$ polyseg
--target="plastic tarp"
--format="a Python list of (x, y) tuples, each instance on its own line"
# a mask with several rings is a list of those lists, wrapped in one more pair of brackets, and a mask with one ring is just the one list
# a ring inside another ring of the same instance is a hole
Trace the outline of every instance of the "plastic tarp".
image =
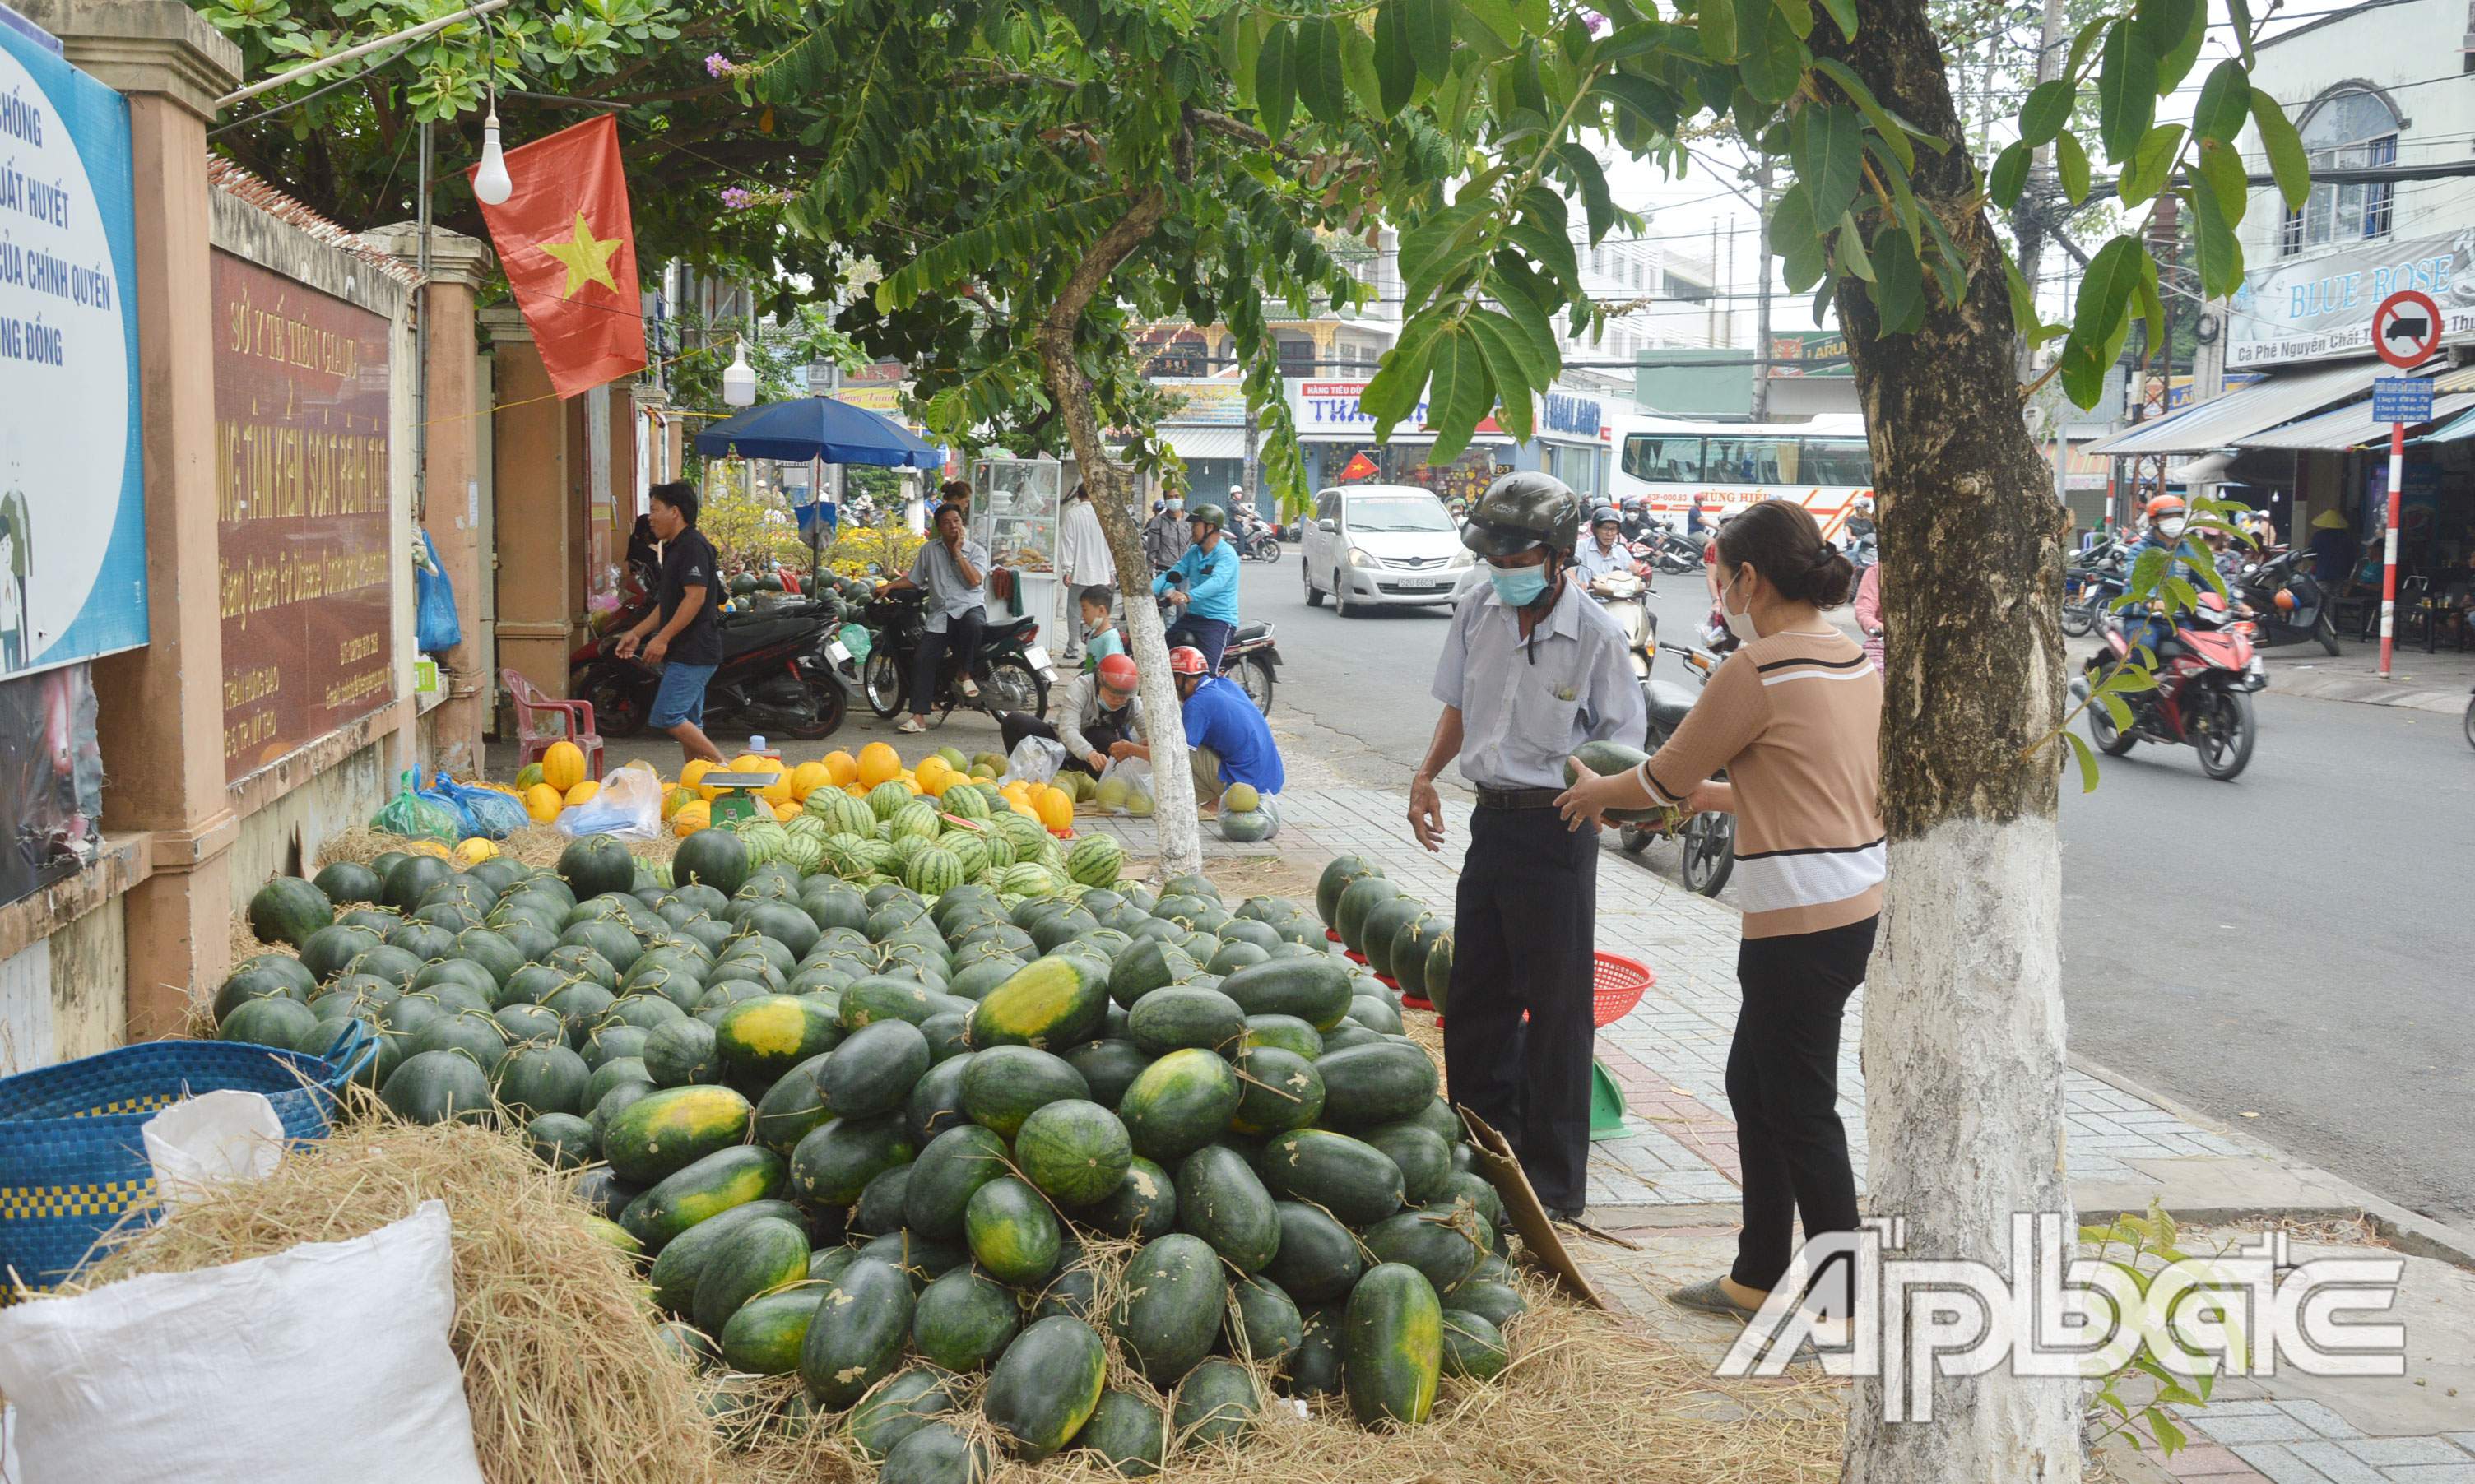
[(2168, 418), (2141, 424), (2095, 442), (2081, 450), (2084, 455), (2123, 457), (2166, 453), (2198, 453), (2245, 444), (2252, 436), (2340, 403), (2367, 398), (2374, 378), (2398, 374), (2377, 360), (2355, 362), (2305, 372), (2276, 376), (2185, 409)]

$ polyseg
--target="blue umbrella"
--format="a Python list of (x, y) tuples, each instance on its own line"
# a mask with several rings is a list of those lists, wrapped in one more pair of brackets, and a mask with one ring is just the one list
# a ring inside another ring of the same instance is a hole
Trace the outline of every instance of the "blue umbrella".
[(705, 457), (729, 455), (795, 462), (821, 460), (827, 463), (926, 469), (943, 467), (943, 452), (879, 414), (820, 395), (753, 407), (705, 428), (695, 435), (696, 451)]

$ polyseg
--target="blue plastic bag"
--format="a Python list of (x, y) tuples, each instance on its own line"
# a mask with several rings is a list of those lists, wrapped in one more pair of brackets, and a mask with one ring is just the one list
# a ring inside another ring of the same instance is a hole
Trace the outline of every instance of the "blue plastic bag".
[(529, 816), (522, 803), (512, 796), (492, 790), (461, 785), (442, 771), (435, 776), (433, 791), (445, 794), (460, 805), (477, 825), (476, 834), (488, 839), (501, 840), (529, 825)]
[(453, 648), (461, 642), (461, 633), (452, 583), (444, 572), (428, 531), (421, 532), (422, 551), (416, 555), (415, 568), (418, 594), (416, 648), (424, 653), (436, 654)]
[(460, 825), (471, 823), (458, 811), (443, 805), (427, 792), (416, 791), (418, 771), (406, 768), (400, 777), (400, 792), (372, 817), (370, 826), (374, 831), (414, 839), (435, 839), (451, 845), (467, 837), (454, 833)]
[[(481, 826), (471, 812), (458, 798), (438, 787), (414, 791), (419, 798), (443, 810), (454, 822), (457, 841), (481, 833)], [(440, 774), (440, 781), (444, 783), (445, 775)]]

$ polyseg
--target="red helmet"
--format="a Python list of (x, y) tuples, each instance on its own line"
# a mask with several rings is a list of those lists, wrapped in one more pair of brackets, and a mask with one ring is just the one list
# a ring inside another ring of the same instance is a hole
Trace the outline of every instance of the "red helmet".
[(1171, 672), (1180, 675), (1203, 675), (1206, 671), (1205, 658), (1199, 649), (1188, 645), (1181, 645), (1170, 649), (1168, 657)]
[(2273, 603), (2280, 612), (2291, 613), (2297, 608), (2297, 600), (2291, 591), (2281, 589), (2274, 595)]
[(1135, 662), (1128, 656), (1121, 653), (1112, 653), (1102, 658), (1097, 664), (1096, 674), (1100, 684), (1120, 694), (1132, 693), (1138, 689), (1139, 673)]

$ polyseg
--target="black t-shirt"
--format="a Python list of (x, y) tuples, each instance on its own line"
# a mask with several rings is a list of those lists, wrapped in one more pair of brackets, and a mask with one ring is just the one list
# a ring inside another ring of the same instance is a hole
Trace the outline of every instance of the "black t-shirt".
[(704, 600), (687, 624), (669, 643), (667, 660), (690, 665), (719, 665), (723, 657), (717, 615), (725, 594), (713, 547), (692, 526), (665, 545), (658, 596), (660, 626), (666, 626), (676, 612), (688, 588), (701, 585), (706, 591)]

